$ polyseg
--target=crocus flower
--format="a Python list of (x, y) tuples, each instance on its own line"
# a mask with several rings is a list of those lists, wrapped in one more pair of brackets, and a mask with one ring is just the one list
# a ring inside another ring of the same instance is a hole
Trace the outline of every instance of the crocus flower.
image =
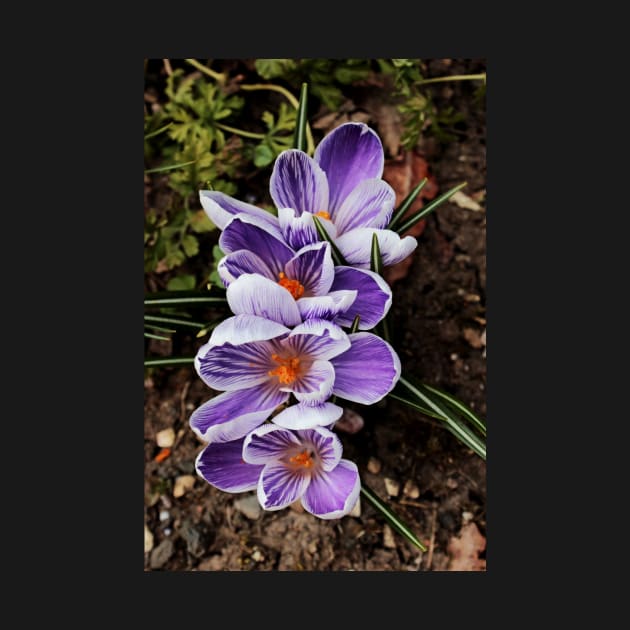
[(347, 123), (339, 126), (326, 136), (317, 147), (313, 158), (303, 151), (292, 149), (282, 152), (275, 161), (270, 181), (270, 194), (278, 210), (278, 218), (252, 205), (243, 203), (217, 191), (200, 191), (201, 203), (211, 220), (221, 229), (225, 228), (231, 216), (242, 214), (257, 218), (272, 231), (279, 231), (287, 244), (295, 250), (319, 240), (313, 219), (316, 215), (350, 266), (369, 269), (372, 237), (376, 233), (384, 265), (392, 265), (406, 258), (417, 247), (417, 241), (411, 236), (400, 238), (396, 232), (387, 229), (394, 208), (395, 192), (383, 179), (384, 155), (382, 144), (377, 134), (364, 123)]
[(326, 320), (310, 319), (291, 330), (279, 323), (253, 315), (237, 315), (227, 319), (216, 327), (207, 343), (200, 348), (195, 358), (195, 367), (202, 380), (212, 388), (224, 392), (206, 402), (191, 414), (190, 426), (201, 439), (210, 442), (226, 442), (240, 438), (261, 424), (293, 395), (298, 402), (277, 413), (272, 419), (275, 424), (291, 429), (306, 429), (318, 425), (329, 426), (342, 416), (343, 409), (327, 400), (332, 395), (367, 405), (377, 402), (393, 389), (400, 376), (400, 360), (391, 346), (373, 333), (359, 332), (348, 336), (338, 325)]
[(338, 437), (326, 427), (318, 426), (304, 430), (292, 431), (269, 423), (254, 430), (245, 437), (226, 443), (209, 443), (196, 458), (196, 470), (207, 482), (223, 491), (234, 493), (256, 489), (259, 502), (265, 510), (279, 510), (299, 500), (306, 511), (322, 519), (333, 519), (342, 517), (353, 509), (360, 491), (360, 480), (357, 467), (353, 462), (342, 458), (342, 446)]
[(223, 246), (230, 249), (234, 238), (239, 238), (237, 246), (247, 245), (253, 249), (239, 249), (225, 256), (218, 264), (218, 272), (227, 288), (227, 299), (233, 313), (259, 315), (288, 326), (294, 326), (309, 318), (327, 319), (346, 326), (352, 325), (355, 315), (360, 314), (360, 330), (372, 329), (388, 312), (392, 299), (391, 289), (381, 276), (371, 271), (342, 266), (333, 266), (329, 242), (319, 242), (305, 246), (288, 259), (289, 251), (283, 243), (275, 242), (268, 232), (265, 242), (260, 239), (259, 227), (243, 216), (232, 219), (222, 235)]

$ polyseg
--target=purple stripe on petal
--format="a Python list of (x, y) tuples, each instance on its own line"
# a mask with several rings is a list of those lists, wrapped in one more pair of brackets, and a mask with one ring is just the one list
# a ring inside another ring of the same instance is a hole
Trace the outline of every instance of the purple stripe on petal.
[(235, 214), (242, 214), (255, 217), (266, 223), (273, 228), (277, 229), (278, 225), (277, 218), (270, 213), (255, 206), (238, 200), (218, 191), (202, 190), (199, 192), (201, 204), (211, 221), (221, 230), (223, 230)]
[(305, 246), (319, 241), (319, 237), (313, 221), (311, 213), (303, 213), (298, 218), (293, 208), (279, 208), (278, 211), (279, 224), (285, 241), (291, 248), (298, 250)]
[(414, 251), (418, 244), (414, 237), (408, 236), (401, 239), (397, 233), (391, 230), (379, 230), (372, 228), (357, 228), (343, 234), (337, 238), (336, 244), (349, 265), (369, 269), (370, 263), (372, 236), (376, 232), (384, 267), (389, 266), (401, 261)]
[(349, 350), (331, 360), (335, 369), (335, 380), (333, 393), (347, 400), (367, 405), (377, 402), (393, 389), (400, 377), (401, 365), (398, 356), (392, 347), (385, 341), (372, 333), (361, 332), (349, 335), (352, 344)]
[(369, 270), (342, 266), (336, 266), (335, 271), (335, 277), (332, 287), (332, 291), (345, 290), (353, 290), (357, 292), (357, 297), (348, 309), (339, 313), (335, 320), (340, 326), (351, 326), (356, 315), (360, 315), (359, 330), (368, 330), (374, 327), (388, 312), (392, 303), (392, 292), (390, 287), (380, 275)]
[(318, 164), (304, 152), (296, 149), (291, 149), (282, 152), (275, 161), (273, 170), (270, 180), (270, 194), (277, 208), (294, 208), (298, 214), (305, 212), (315, 213), (328, 210), (328, 184), (326, 176)]
[(267, 418), (277, 407), (288, 399), (288, 394), (271, 387), (258, 386), (253, 388), (220, 394), (205, 403), (195, 410), (190, 417), (189, 424), (198, 437), (207, 442), (227, 442), (241, 438), (264, 422)]
[(262, 259), (252, 251), (246, 250), (239, 250), (223, 257), (217, 265), (217, 271), (223, 282), (226, 287), (241, 275), (247, 273), (257, 273), (273, 280), (277, 280), (277, 278)]
[(259, 464), (263, 465), (272, 461), (278, 460), (287, 454), (287, 450), (293, 450), (301, 444), (295, 433), (274, 424), (266, 424), (256, 429), (246, 436), (242, 451), (243, 459), (252, 464)]
[(311, 446), (315, 454), (316, 459), (323, 471), (327, 472), (333, 470), (340, 461), (343, 450), (342, 444), (338, 436), (327, 428), (321, 426), (317, 426), (309, 429), (297, 431), (298, 437), (303, 443)]
[(385, 228), (389, 223), (393, 210), (396, 196), (392, 187), (382, 179), (369, 179), (361, 181), (344, 201), (341, 206), (336, 212), (334, 220), (339, 235), (356, 228), (362, 227)]
[(243, 274), (227, 288), (226, 297), (231, 310), (236, 314), (250, 314), (260, 316), (287, 326), (294, 326), (302, 322), (298, 306), (294, 298), (288, 290), (276, 282), (257, 274)]
[(358, 499), (361, 485), (357, 467), (354, 463), (342, 458), (336, 468), (329, 472), (325, 472), (313, 477), (302, 498), (301, 503), (306, 511), (322, 519), (330, 519), (341, 518), (350, 512)]
[(196, 359), (201, 359), (212, 347), (226, 343), (238, 345), (255, 341), (262, 341), (283, 336), (291, 331), (285, 326), (267, 319), (253, 315), (237, 315), (228, 318), (222, 322), (213, 330), (209, 341), (198, 350)]
[(311, 319), (334, 320), (341, 323), (339, 315), (345, 313), (352, 306), (357, 296), (357, 291), (343, 291), (332, 291), (325, 296), (315, 297), (300, 298), (297, 303), (301, 316), (304, 321)]
[(281, 463), (269, 463), (264, 466), (258, 483), (257, 492), (259, 501), (263, 508), (270, 511), (283, 509), (301, 497), (309, 484), (310, 477), (300, 471), (291, 470)]
[(285, 244), (279, 229), (275, 232), (258, 219), (240, 215), (233, 218), (227, 225), (220, 236), (219, 243), (221, 250), (229, 254), (241, 250), (247, 250), (255, 252), (266, 264), (273, 276), (277, 278), (279, 273), (283, 271), (286, 263), (294, 256), (295, 252)]
[(233, 493), (249, 491), (256, 489), (263, 466), (246, 463), (242, 458), (243, 444), (243, 438), (229, 442), (209, 444), (201, 451), (196, 459), (195, 466), (197, 473), (211, 485), (223, 491)]
[(271, 359), (275, 347), (268, 341), (263, 341), (237, 345), (228, 343), (213, 347), (198, 361), (198, 374), (207, 385), (215, 390), (226, 391), (241, 390), (265, 383), (270, 380), (268, 372), (276, 366)]
[(299, 402), (315, 405), (319, 404), (327, 400), (331, 394), (335, 380), (335, 371), (332, 365), (329, 361), (321, 360), (315, 360), (305, 373), (301, 375), (298, 379), (284, 389), (291, 391)]
[(384, 154), (382, 144), (377, 134), (364, 123), (346, 123), (339, 126), (321, 140), (314, 153), (314, 159), (326, 173), (329, 189), (329, 212), (334, 221), (336, 212), (341, 206), (343, 202), (363, 179), (378, 178), (382, 176), (384, 164)]
[(343, 409), (332, 403), (325, 403), (318, 405), (311, 405), (300, 403), (288, 407), (272, 418), (273, 423), (289, 429), (304, 429), (320, 425), (327, 426), (337, 421), (343, 413)]
[(320, 242), (303, 247), (285, 266), (285, 273), (288, 278), (298, 280), (304, 288), (304, 297), (318, 296), (327, 294), (333, 282), (335, 273), (329, 242)]
[(293, 329), (289, 336), (279, 341), (280, 345), (289, 350), (293, 354), (299, 356), (307, 356), (312, 359), (329, 359), (340, 354), (350, 348), (350, 342), (347, 334), (335, 323), (329, 321), (317, 319), (309, 319)]

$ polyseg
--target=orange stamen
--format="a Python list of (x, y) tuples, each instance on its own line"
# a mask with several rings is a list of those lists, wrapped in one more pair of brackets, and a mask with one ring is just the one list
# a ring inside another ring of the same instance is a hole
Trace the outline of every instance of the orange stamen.
[(304, 286), (297, 280), (287, 278), (285, 272), (280, 272), (279, 277), (278, 284), (287, 289), (296, 300), (302, 296), (304, 292)]
[(280, 364), (278, 367), (268, 372), (268, 376), (277, 376), (281, 384), (287, 385), (292, 383), (296, 380), (300, 363), (300, 359), (296, 357), (283, 358), (276, 354), (272, 354), (271, 359)]
[(330, 220), (330, 214), (326, 211), (323, 210), (316, 213), (314, 215), (325, 219)]
[(310, 455), (309, 455), (306, 450), (292, 457), (290, 457), (289, 461), (294, 464), (307, 468), (311, 468), (313, 465), (313, 461)]

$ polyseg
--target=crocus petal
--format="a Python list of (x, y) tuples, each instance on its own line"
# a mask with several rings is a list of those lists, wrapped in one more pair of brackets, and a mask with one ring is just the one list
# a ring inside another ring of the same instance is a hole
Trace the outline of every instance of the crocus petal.
[(221, 192), (206, 190), (199, 191), (201, 205), (210, 219), (220, 230), (223, 230), (235, 214), (242, 214), (255, 217), (277, 229), (278, 221), (276, 217), (270, 213), (253, 205), (235, 199)]
[(219, 245), (222, 251), (229, 253), (245, 249), (255, 252), (266, 264), (274, 277), (284, 270), (285, 265), (296, 253), (283, 242), (281, 233), (278, 228), (277, 233), (268, 228), (262, 221), (253, 217), (238, 215), (229, 222), (223, 231), (219, 239)]
[(284, 428), (271, 424), (266, 424), (259, 427), (247, 435), (244, 441), (242, 452), (242, 456), (245, 461), (251, 464), (258, 464), (263, 465), (271, 461), (279, 460), (288, 450), (300, 446), (300, 442), (296, 434)]
[(256, 274), (243, 274), (228, 287), (226, 293), (227, 300), (231, 310), (236, 314), (252, 314), (289, 326), (294, 326), (302, 321), (298, 307), (294, 298), (288, 290), (277, 283), (263, 276)]
[(336, 211), (340, 208), (342, 203), (363, 179), (378, 178), (382, 176), (384, 164), (384, 154), (381, 140), (375, 132), (363, 123), (346, 123), (339, 126), (323, 138), (317, 147), (313, 158), (325, 172), (327, 177), (329, 189), (329, 204), (328, 211), (334, 220)]
[(304, 288), (304, 297), (324, 295), (329, 291), (335, 276), (334, 264), (332, 260), (330, 246), (326, 241), (304, 246), (285, 266), (285, 273), (288, 278), (298, 280)]
[(276, 348), (268, 341), (236, 345), (228, 343), (210, 348), (208, 352), (198, 360), (198, 374), (209, 387), (221, 391), (233, 391), (249, 388), (267, 382), (269, 378), (268, 372), (275, 367), (271, 358)]
[(331, 519), (340, 518), (350, 512), (356, 503), (360, 490), (360, 479), (357, 467), (354, 463), (343, 458), (331, 472), (325, 472), (313, 477), (301, 500), (302, 505), (306, 511), (322, 519)]
[(278, 279), (258, 255), (251, 251), (247, 250), (239, 250), (223, 257), (217, 265), (217, 271), (223, 282), (226, 287), (241, 275), (247, 273), (258, 273), (273, 280)]
[(270, 511), (283, 509), (301, 497), (309, 484), (310, 478), (300, 471), (291, 470), (282, 463), (273, 462), (265, 465), (261, 473), (257, 489), (258, 500), (263, 508)]
[(330, 321), (315, 319), (309, 319), (293, 329), (289, 336), (279, 342), (281, 346), (291, 350), (294, 355), (326, 360), (338, 355), (350, 348), (350, 342), (347, 334), (336, 324)]
[(214, 329), (208, 342), (200, 347), (195, 358), (195, 367), (199, 370), (199, 362), (211, 348), (226, 343), (233, 345), (238, 345), (252, 342), (272, 339), (286, 334), (291, 331), (281, 324), (253, 315), (236, 315), (226, 319)]
[(335, 381), (335, 371), (331, 363), (325, 360), (315, 360), (304, 374), (300, 375), (294, 382), (285, 388), (280, 388), (292, 392), (298, 401), (314, 405), (322, 403), (330, 397)]
[(357, 297), (357, 291), (343, 290), (339, 291), (332, 291), (325, 296), (301, 298), (296, 302), (303, 320), (308, 320), (313, 318), (327, 320), (333, 320), (340, 321), (340, 314), (346, 313)]
[(416, 239), (409, 235), (401, 239), (397, 233), (391, 230), (384, 230), (369, 228), (357, 228), (343, 234), (337, 238), (336, 244), (349, 265), (369, 269), (372, 243), (372, 235), (376, 233), (384, 266), (389, 266), (400, 262), (413, 252), (417, 245)]
[(253, 388), (224, 393), (214, 397), (196, 409), (190, 417), (189, 424), (198, 437), (207, 442), (227, 442), (241, 438), (264, 422), (267, 418), (277, 407), (288, 399), (288, 394), (268, 386), (258, 386)]
[(368, 179), (360, 182), (343, 202), (336, 212), (334, 217), (335, 225), (339, 234), (361, 227), (385, 228), (389, 223), (393, 210), (396, 196), (392, 187), (382, 179)]
[[(291, 208), (278, 208), (278, 214), (279, 224), (284, 239), (287, 244), (294, 249), (298, 250), (306, 245), (318, 242), (320, 239), (313, 220), (313, 214), (306, 212), (296, 217), (296, 212)], [(318, 217), (325, 230), (333, 241), (336, 237), (337, 231), (334, 225), (330, 220)]]
[(299, 440), (304, 444), (308, 444), (312, 445), (315, 456), (322, 470), (326, 472), (332, 471), (339, 464), (343, 450), (342, 444), (338, 436), (327, 428), (320, 426), (316, 426), (305, 430), (297, 430)]
[[(353, 303), (344, 311), (340, 311), (335, 320), (340, 326), (351, 326), (356, 315), (360, 315), (359, 330), (369, 330), (382, 320), (388, 312), (392, 303), (392, 292), (390, 287), (380, 275), (369, 270), (342, 266), (336, 266), (335, 271), (335, 277), (330, 295), (335, 291), (348, 291), (353, 290), (357, 292), (357, 296)], [(304, 315), (302, 308), (298, 303), (303, 319)]]
[(294, 149), (290, 149), (282, 152), (275, 161), (270, 181), (270, 194), (277, 208), (294, 208), (299, 215), (303, 212), (315, 213), (328, 210), (328, 182), (325, 174), (315, 160), (302, 151)]
[(223, 491), (233, 493), (249, 491), (256, 489), (263, 465), (253, 465), (244, 461), (242, 455), (244, 438), (224, 443), (212, 443), (206, 446), (198, 455), (195, 462), (196, 472), (211, 485)]
[(401, 371), (401, 364), (398, 356), (392, 347), (385, 341), (376, 335), (364, 332), (349, 335), (352, 344), (350, 350), (330, 360), (334, 366), (336, 375), (333, 393), (347, 400), (367, 405), (377, 402), (393, 389), (399, 379)]
[(319, 405), (310, 405), (302, 403), (295, 404), (288, 407), (272, 418), (274, 424), (290, 429), (305, 429), (320, 425), (327, 426), (331, 425), (339, 419), (343, 413), (343, 408), (331, 403), (327, 402)]

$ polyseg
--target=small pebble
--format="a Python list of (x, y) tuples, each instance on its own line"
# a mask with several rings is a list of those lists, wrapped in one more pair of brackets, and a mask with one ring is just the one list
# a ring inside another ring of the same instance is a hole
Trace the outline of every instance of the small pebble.
[(304, 513), (305, 511), (301, 503), (301, 500), (296, 500), (298, 501), (295, 501), (289, 506), (291, 510), (297, 513)]
[(257, 549), (255, 549), (251, 556), (252, 559), (256, 562), (261, 562), (265, 559), (263, 554)]
[(309, 543), (307, 547), (307, 551), (312, 555), (314, 555), (317, 551), (317, 545), (315, 541), (313, 541)]
[(367, 468), (369, 472), (373, 474), (377, 474), (380, 472), (381, 468), (381, 462), (377, 459), (374, 457), (370, 457), (367, 464)]
[(151, 569), (157, 569), (163, 567), (168, 562), (174, 551), (174, 547), (173, 542), (169, 539), (165, 539), (156, 547), (155, 547), (151, 553), (150, 562)]
[(146, 553), (150, 552), (153, 548), (154, 544), (154, 538), (152, 532), (148, 528), (145, 523), (144, 530), (144, 552)]
[(404, 485), (403, 490), (403, 494), (408, 497), (412, 499), (417, 499), (420, 495), (420, 491), (418, 485), (412, 480), (407, 480)]
[(394, 497), (398, 496), (400, 488), (400, 484), (396, 481), (386, 477), (384, 480), (386, 491), (388, 495)]
[(448, 478), (445, 483), (446, 486), (450, 489), (455, 489), (458, 487), (458, 483), (456, 480), (452, 478)]
[(385, 548), (394, 549), (396, 548), (396, 544), (393, 532), (391, 528), (386, 524), (385, 524), (383, 528), (383, 545)]
[(344, 408), (342, 417), (335, 423), (335, 429), (351, 434), (357, 433), (359, 431), (364, 427), (364, 419), (358, 413), (351, 409)]
[(452, 361), (456, 361), (459, 357), (460, 356), (456, 353), (452, 353), (450, 356), (450, 358)]
[(196, 479), (193, 475), (182, 475), (176, 478), (173, 491), (173, 497), (178, 498), (182, 496), (187, 492), (192, 489), (195, 483)]
[(163, 510), (159, 512), (159, 520), (162, 522), (168, 521), (170, 518), (170, 514), (167, 510)]
[(163, 532), (165, 536), (170, 536), (172, 533), (172, 529), (169, 527), (168, 527), (164, 529)]
[(468, 511), (464, 511), (463, 513), (462, 511), (462, 524), (465, 525), (470, 522), (473, 518), (474, 517), (473, 513), (472, 513)]
[(240, 498), (234, 501), (234, 508), (240, 512), (250, 520), (257, 520), (260, 516), (262, 511), (256, 495), (253, 494)]
[(168, 428), (160, 431), (156, 434), (156, 442), (159, 447), (164, 448), (170, 448), (174, 444), (175, 438), (175, 433), (172, 428)]

